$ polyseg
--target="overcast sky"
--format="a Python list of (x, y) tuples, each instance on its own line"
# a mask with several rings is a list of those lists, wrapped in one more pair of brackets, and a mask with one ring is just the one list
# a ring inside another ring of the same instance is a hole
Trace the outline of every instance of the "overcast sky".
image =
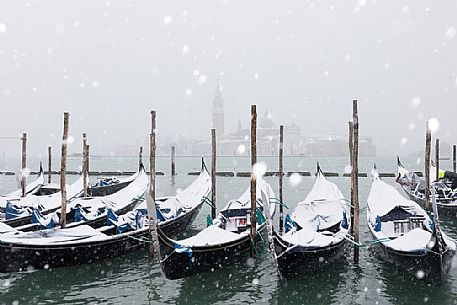
[[(347, 133), (347, 123), (351, 115), (351, 99), (359, 98), (361, 133), (373, 137), (380, 153), (400, 154), (423, 149), (425, 121), (433, 116), (439, 118), (440, 126), (437, 136), (447, 143), (457, 143), (457, 4), (456, 0), (440, 1), (401, 1), (397, 0), (319, 1), (93, 1), (31, 1), (1, 0), (0, 7), (0, 136), (14, 136), (26, 131), (29, 135), (29, 151), (35, 154), (45, 154), (47, 145), (58, 146), (62, 135), (63, 110), (71, 113), (70, 132), (79, 144), (82, 131), (88, 132), (92, 153), (108, 153), (117, 145), (141, 143), (150, 131), (150, 109), (158, 110), (158, 132), (163, 137), (172, 138), (179, 134), (194, 138), (209, 139), (211, 124), (211, 103), (218, 75), (224, 90), (227, 130), (235, 130), (238, 117), (247, 125), (250, 112), (249, 105), (256, 102), (259, 112), (269, 109), (277, 123), (287, 124), (293, 121), (301, 126), (304, 134)], [(18, 142), (1, 140), (0, 151), (12, 152), (20, 149)]]

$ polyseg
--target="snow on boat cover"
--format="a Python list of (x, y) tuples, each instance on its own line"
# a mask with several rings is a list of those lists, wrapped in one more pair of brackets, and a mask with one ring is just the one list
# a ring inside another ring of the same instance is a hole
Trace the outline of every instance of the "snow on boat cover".
[[(428, 251), (427, 246), (432, 236), (433, 222), (426, 212), (416, 203), (403, 197), (395, 188), (381, 180), (376, 169), (374, 170), (372, 186), (367, 201), (368, 205), (367, 218), (369, 228), (377, 240), (387, 240), (383, 245), (396, 251), (407, 252)], [(448, 249), (452, 251), (456, 251), (456, 244), (443, 233), (442, 234)]]
[[(145, 202), (144, 200), (136, 209), (118, 217), (116, 221), (108, 220), (111, 226), (123, 227), (123, 231), (117, 230), (115, 235), (109, 235), (102, 233), (109, 227), (103, 227), (99, 229), (95, 229), (87, 225), (81, 225), (64, 229), (56, 228), (43, 230), (32, 232), (19, 232), (5, 224), (0, 223), (0, 232), (5, 232), (0, 237), (0, 244), (18, 247), (26, 245), (31, 246), (55, 246), (59, 245), (66, 246), (83, 243), (87, 243), (119, 238), (119, 234), (124, 234), (128, 239), (127, 235), (142, 231), (147, 232), (147, 214), (142, 211), (146, 211)], [(121, 191), (105, 197), (99, 197), (88, 199), (78, 198), (71, 204), (85, 204), (94, 209), (98, 207), (118, 207), (126, 202), (129, 203), (136, 197), (141, 196), (148, 188), (149, 180), (143, 168), (136, 176), (135, 180)], [(202, 198), (208, 195), (211, 189), (211, 179), (207, 171), (203, 170), (199, 177), (187, 188), (176, 196), (170, 197), (165, 201), (165, 209), (173, 207), (175, 211), (192, 209), (197, 205), (201, 204)], [(179, 214), (172, 215), (168, 213), (169, 220), (176, 218)], [(162, 203), (160, 203), (158, 208), (162, 209)], [(141, 218), (136, 218), (138, 214)]]
[[(249, 230), (245, 230), (239, 233), (231, 231), (237, 230), (237, 224), (232, 222), (223, 215), (224, 213), (232, 211), (251, 210), (250, 197), (250, 186), (238, 199), (230, 201), (220, 212), (214, 223), (190, 238), (179, 240), (172, 240), (175, 244), (186, 248), (191, 247), (220, 245), (234, 241), (239, 239), (251, 233)], [(256, 189), (257, 207), (262, 209), (265, 207), (269, 207), (269, 212), (272, 217), (275, 212), (275, 204), (269, 201), (274, 198), (274, 193), (270, 185), (266, 181), (261, 178), (256, 178)], [(250, 220), (247, 220), (243, 225), (250, 225)], [(225, 229), (221, 227), (224, 222), (226, 222)], [(250, 216), (249, 211), (246, 216)]]
[[(336, 185), (326, 179), (319, 167), (314, 185), (312, 189), (306, 197), (304, 201), (299, 202), (290, 219), (301, 229), (294, 228), (290, 230), (286, 230), (286, 232), (281, 238), (291, 244), (309, 248), (320, 247), (324, 247), (341, 242), (345, 237), (350, 226), (350, 211), (349, 206), (345, 201), (344, 197)], [(325, 230), (340, 224), (337, 234), (331, 234)]]
[[(38, 208), (42, 210), (54, 209), (59, 207), (61, 203), (61, 191), (49, 195), (41, 196), (31, 195), (21, 198), (17, 200), (11, 201), (15, 206), (22, 207), (31, 207)], [(72, 184), (66, 186), (67, 194), (67, 200), (71, 200), (80, 195), (83, 191), (83, 176), (81, 176)]]
[[(30, 183), (26, 185), (26, 196), (28, 196), (32, 195), (40, 189), (44, 184), (44, 173), (40, 164), (40, 171), (38, 176), (37, 179)], [(22, 190), (20, 189), (3, 196), (0, 196), (0, 208), (5, 208), (6, 206), (7, 201), (13, 199), (18, 199), (20, 198), (22, 194)]]

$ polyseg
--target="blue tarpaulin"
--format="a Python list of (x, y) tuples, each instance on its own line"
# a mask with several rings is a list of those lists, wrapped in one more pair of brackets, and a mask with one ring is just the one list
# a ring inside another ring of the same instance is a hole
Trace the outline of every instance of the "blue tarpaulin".
[(298, 227), (297, 223), (291, 219), (290, 215), (288, 214), (287, 213), (285, 220), (285, 225), (284, 223), (285, 229), (285, 233), (286, 233), (293, 229), (294, 230), (296, 230)]
[(12, 219), (23, 216), (27, 216), (31, 214), (30, 210), (28, 208), (24, 208), (18, 207), (9, 201), (7, 201), (5, 211), (5, 216), (6, 220)]
[(53, 228), (59, 223), (58, 218), (56, 214), (53, 214), (45, 216), (40, 213), (37, 209), (33, 209), (32, 212), (32, 224), (39, 224), (40, 228), (49, 229)]

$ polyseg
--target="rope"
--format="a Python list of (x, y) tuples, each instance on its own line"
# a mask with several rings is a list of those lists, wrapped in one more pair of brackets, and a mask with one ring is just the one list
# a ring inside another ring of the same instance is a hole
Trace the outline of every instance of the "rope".
[(343, 198), (341, 199), (340, 200), (341, 202), (342, 200), (344, 204), (353, 208), (355, 207), (352, 205), (350, 200)]
[(353, 236), (347, 233), (345, 234), (336, 234), (336, 236), (341, 236), (341, 235), (355, 246), (361, 248), (368, 248), (373, 245), (378, 243), (382, 243), (387, 242), (392, 240), (388, 238), (382, 238), (370, 241), (366, 243), (357, 242), (355, 241)]
[(264, 245), (265, 243), (262, 235), (258, 233), (258, 232), (257, 230), (257, 235), (255, 236), (260, 236), (261, 242), (262, 242), (261, 245), (261, 255), (262, 257), (265, 252), (265, 248)]
[(273, 198), (269, 198), (270, 201), (276, 204), (284, 206), (287, 210), (288, 209), (290, 208), (287, 206), (288, 205), (282, 202), (277, 198), (271, 197)]
[[(261, 234), (257, 231), (256, 232), (256, 237), (260, 236), (261, 244), (261, 251), (260, 256), (263, 256), (264, 252), (265, 254), (264, 244), (264, 240)], [(253, 249), (256, 257), (259, 252), (257, 250), (256, 246), (256, 242), (253, 240), (251, 235), (249, 235), (250, 237), (251, 244), (251, 248)]]
[(212, 202), (211, 199), (210, 199), (207, 197), (203, 197), (202, 199), (202, 203), (203, 202), (207, 204), (212, 208), (216, 208), (215, 207)]
[(152, 245), (153, 241), (151, 241), (147, 238), (146, 237), (142, 238), (138, 238), (133, 236), (128, 235), (127, 237), (131, 238), (131, 239), (145, 243), (151, 243)]

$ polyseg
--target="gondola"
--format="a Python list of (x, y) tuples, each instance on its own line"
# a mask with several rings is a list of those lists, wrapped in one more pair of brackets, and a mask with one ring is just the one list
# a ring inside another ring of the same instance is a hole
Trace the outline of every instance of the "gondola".
[[(89, 263), (115, 257), (144, 247), (148, 242), (147, 237), (149, 233), (146, 204), (142, 203), (134, 210), (122, 215), (116, 215), (111, 209), (105, 219), (105, 225), (99, 228), (86, 224), (64, 229), (55, 228), (30, 232), (21, 232), (0, 222), (0, 231), (6, 232), (0, 236), (0, 272), (11, 272), (50, 268)], [(185, 230), (198, 213), (205, 201), (211, 189), (211, 179), (205, 166), (203, 164), (200, 176), (186, 189), (176, 196), (169, 197), (156, 204), (157, 215), (163, 217), (158, 227), (167, 224), (162, 228), (171, 235), (178, 229)], [(174, 209), (169, 208), (174, 205)]]
[(250, 254), (252, 250), (258, 251), (255, 245), (258, 241), (265, 250), (268, 239), (268, 230), (265, 214), (274, 214), (275, 204), (270, 204), (270, 200), (275, 196), (269, 184), (261, 178), (256, 178), (257, 213), (256, 234), (257, 240), (253, 241), (250, 234), (251, 224), (250, 215), (251, 211), (250, 194), (250, 188), (239, 198), (231, 201), (221, 210), (212, 224), (192, 237), (180, 240), (171, 239), (159, 226), (158, 231), (158, 236), (160, 248), (160, 263), (165, 276), (170, 279), (178, 279), (198, 273), (214, 270)]
[(456, 248), (456, 244), (441, 231), (438, 219), (438, 210), (433, 199), (433, 213), (431, 217), (415, 202), (405, 198), (393, 187), (382, 181), (375, 167), (373, 171), (373, 180), (371, 189), (368, 197), (367, 222), (369, 229), (374, 239), (374, 244), (379, 248), (379, 253), (383, 259), (405, 269), (410, 272), (421, 276), (437, 275), (441, 277), (449, 271)]
[[(33, 212), (37, 210), (40, 215), (49, 215), (59, 210), (61, 203), (61, 192), (60, 191), (47, 195), (30, 195), (23, 198), (8, 201), (5, 210), (5, 217), (3, 222), (13, 227), (26, 226), (31, 224), (33, 219)], [(82, 175), (72, 184), (67, 186), (67, 203), (70, 208), (73, 202), (80, 198), (79, 204), (88, 200), (86, 203), (93, 203), (93, 198), (108, 196), (116, 193), (130, 185), (139, 175), (140, 172), (145, 170), (140, 168), (138, 172), (126, 178), (118, 179), (114, 177), (100, 180), (96, 183), (88, 188), (88, 193), (91, 197), (79, 198), (83, 195), (84, 187), (84, 180)]]
[[(398, 170), (396, 183), (399, 183), (410, 199), (424, 207), (425, 205), (425, 179), (421, 178), (415, 173), (408, 170), (403, 166), (398, 157), (397, 158)], [(440, 214), (444, 215), (453, 216), (457, 215), (457, 189), (453, 189), (452, 186), (440, 181), (436, 181), (436, 167), (431, 166), (430, 173), (430, 180), (435, 189), (436, 195), (436, 203)], [(429, 199), (431, 199), (431, 194)]]
[[(26, 185), (26, 189), (25, 190), (26, 196), (28, 195), (32, 195), (40, 192), (40, 190), (44, 185), (44, 174), (43, 169), (41, 163), (40, 164), (40, 169), (38, 175), (36, 179), (30, 183)], [(22, 193), (22, 189), (18, 189), (18, 190), (12, 192), (8, 194), (0, 196), (0, 212), (3, 213), (6, 206), (6, 204), (8, 200), (17, 199), (21, 197)]]
[[(143, 165), (140, 165), (138, 172), (130, 177), (130, 182), (123, 188), (109, 195), (96, 197), (82, 197), (76, 198), (67, 205), (66, 216), (66, 227), (71, 227), (78, 226), (82, 224), (86, 224), (96, 228), (103, 226), (106, 222), (106, 218), (109, 214), (109, 209), (112, 213), (125, 214), (144, 201), (143, 193), (148, 189), (149, 181)], [(32, 209), (32, 216), (31, 223), (17, 227), (16, 229), (22, 231), (32, 231), (42, 229), (48, 229), (52, 228), (60, 223), (61, 214), (60, 210), (44, 215), (37, 209)]]
[(350, 206), (346, 202), (341, 192), (335, 184), (327, 180), (318, 163), (316, 178), (313, 188), (304, 200), (297, 205), (291, 216), (287, 215), (285, 225), (285, 233), (281, 235), (273, 229), (273, 246), (278, 268), (282, 275), (304, 272), (310, 272), (328, 265), (343, 256), (347, 241), (346, 237), (350, 227), (351, 215)]

